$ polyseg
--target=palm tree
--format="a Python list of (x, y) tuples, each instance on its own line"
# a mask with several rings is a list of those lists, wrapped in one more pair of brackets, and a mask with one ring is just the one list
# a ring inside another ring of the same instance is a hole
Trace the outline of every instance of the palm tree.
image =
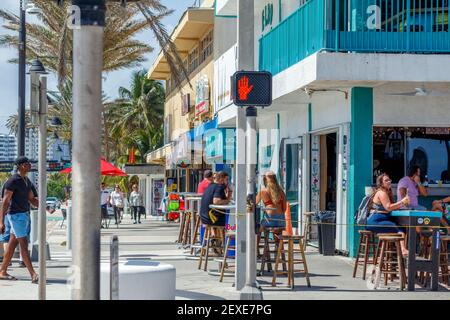
[[(187, 72), (167, 31), (160, 20), (174, 12), (161, 4), (160, 0), (141, 0), (135, 3), (130, 3), (124, 8), (116, 1), (107, 1), (106, 23), (104, 33), (104, 48), (103, 71), (108, 72), (125, 68), (135, 67), (145, 60), (144, 55), (154, 50), (148, 45), (132, 38), (145, 29), (151, 29), (159, 43), (166, 58), (170, 68), (173, 73), (177, 84), (181, 83), (183, 79), (187, 79)], [(69, 15), (67, 10), (70, 2), (66, 1), (59, 7), (55, 1), (43, 0), (31, 0), (41, 12), (38, 16), (39, 23), (27, 23), (27, 62), (37, 58), (41, 60), (48, 70), (57, 74), (60, 89), (67, 77), (72, 78), (72, 43), (73, 35), (72, 31), (68, 26)], [(19, 47), (18, 32), (20, 28), (20, 18), (16, 14), (0, 9), (0, 17), (7, 21), (3, 28), (17, 33), (17, 35), (6, 34), (0, 35), (0, 46)], [(13, 59), (9, 62), (17, 63), (19, 59)], [(144, 19), (138, 17), (139, 13), (144, 14)]]
[(163, 135), (163, 122), (165, 94), (162, 84), (157, 81), (147, 79), (145, 70), (141, 70), (133, 73), (130, 89), (119, 87), (119, 98), (106, 110), (105, 115), (110, 129), (108, 131), (111, 138), (110, 142), (115, 148), (115, 158), (123, 157), (127, 155), (128, 149), (135, 147), (138, 151), (141, 161), (144, 161), (145, 154), (156, 149), (162, 145)]

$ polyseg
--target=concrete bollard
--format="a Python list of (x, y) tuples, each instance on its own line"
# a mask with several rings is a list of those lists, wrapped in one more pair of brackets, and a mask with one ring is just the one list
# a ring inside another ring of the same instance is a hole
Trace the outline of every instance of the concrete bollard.
[[(174, 300), (176, 288), (176, 270), (174, 266), (167, 264), (162, 264), (156, 261), (140, 260), (132, 260), (128, 261), (123, 261), (119, 262), (119, 300)], [(101, 300), (110, 300), (110, 262), (101, 262), (100, 296)]]

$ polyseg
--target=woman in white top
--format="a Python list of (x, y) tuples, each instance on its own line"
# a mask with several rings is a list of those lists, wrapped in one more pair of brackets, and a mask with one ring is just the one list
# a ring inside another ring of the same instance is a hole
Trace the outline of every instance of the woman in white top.
[(115, 220), (115, 224), (121, 223), (121, 221), (123, 217), (124, 199), (124, 195), (121, 191), (121, 189), (119, 185), (115, 185), (115, 189), (111, 194), (111, 203), (113, 207)]
[(140, 209), (143, 204), (143, 199), (142, 195), (138, 190), (138, 186), (139, 185), (135, 184), (132, 187), (132, 191), (129, 198), (130, 204), (132, 208), (132, 212), (134, 219), (133, 225), (134, 224), (138, 223), (140, 224), (141, 223), (140, 218)]

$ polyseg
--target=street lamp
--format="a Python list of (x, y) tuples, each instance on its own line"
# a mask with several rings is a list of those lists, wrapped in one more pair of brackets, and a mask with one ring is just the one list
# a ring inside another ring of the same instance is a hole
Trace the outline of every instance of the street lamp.
[(18, 92), (18, 156), (25, 156), (25, 97), (26, 67), (26, 13), (33, 14), (37, 14), (41, 11), (32, 4), (28, 3), (28, 0), (20, 0), (20, 18), (19, 41), (19, 77)]
[(32, 63), (29, 73), (31, 78), (31, 89), (30, 106), (32, 117), (33, 125), (39, 125), (39, 159), (38, 163), (39, 183), (39, 205), (38, 222), (39, 226), (38, 235), (38, 248), (39, 272), (40, 276), (39, 285), (39, 300), (45, 300), (46, 294), (46, 262), (48, 249), (46, 239), (46, 208), (47, 186), (47, 170), (46, 166), (47, 136), (47, 79), (45, 75), (47, 73), (42, 63), (37, 59), (32, 61)]

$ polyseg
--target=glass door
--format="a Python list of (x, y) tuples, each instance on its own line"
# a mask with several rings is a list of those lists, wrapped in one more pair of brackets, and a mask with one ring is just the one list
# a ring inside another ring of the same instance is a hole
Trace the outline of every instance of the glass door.
[(291, 206), (292, 228), (298, 228), (298, 219), (301, 207), (300, 203), (302, 191), (302, 150), (302, 138), (296, 138), (294, 139), (286, 139), (284, 143), (284, 155), (282, 163), (283, 175), (283, 186), (286, 193), (287, 200)]

